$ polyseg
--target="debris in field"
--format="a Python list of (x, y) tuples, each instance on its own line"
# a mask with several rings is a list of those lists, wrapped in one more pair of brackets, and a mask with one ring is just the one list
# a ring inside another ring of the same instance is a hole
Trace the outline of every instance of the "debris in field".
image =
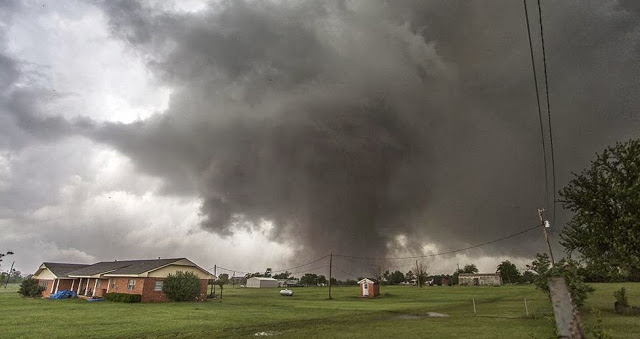
[(277, 334), (277, 332), (271, 331), (265, 331), (261, 332), (258, 332), (253, 335), (255, 336), (272, 336)]

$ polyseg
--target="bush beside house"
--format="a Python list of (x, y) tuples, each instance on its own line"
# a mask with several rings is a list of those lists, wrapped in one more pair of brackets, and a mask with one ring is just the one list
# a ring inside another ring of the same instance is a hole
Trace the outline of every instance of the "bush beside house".
[(142, 295), (138, 294), (118, 293), (106, 293), (104, 297), (106, 301), (120, 302), (129, 303), (133, 303), (140, 302), (142, 298)]
[(187, 272), (177, 271), (176, 274), (169, 274), (167, 278), (164, 281), (162, 290), (168, 298), (174, 301), (193, 301), (200, 294), (201, 288), (201, 282), (199, 277), (195, 274), (191, 272)]
[(39, 282), (37, 279), (33, 279), (29, 278), (31, 279), (26, 279), (22, 282), (18, 291), (19, 294), (25, 297), (39, 297), (42, 295), (43, 289), (39, 284)]

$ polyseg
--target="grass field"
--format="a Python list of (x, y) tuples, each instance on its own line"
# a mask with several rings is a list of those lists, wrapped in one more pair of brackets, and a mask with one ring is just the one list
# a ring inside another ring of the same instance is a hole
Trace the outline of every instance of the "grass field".
[[(554, 326), (551, 305), (547, 297), (530, 286), (474, 287), (432, 287), (382, 286), (382, 297), (373, 300), (357, 298), (358, 287), (334, 287), (334, 300), (327, 300), (327, 288), (296, 288), (294, 297), (280, 297), (277, 289), (254, 290), (228, 287), (224, 289), (224, 299), (197, 303), (167, 303), (129, 304), (75, 300), (63, 300), (23, 299), (16, 294), (17, 286), (0, 289), (0, 336), (4, 338), (69, 337), (247, 337), (262, 333), (280, 337), (306, 338), (313, 337), (336, 338), (408, 337), (419, 338), (449, 337), (466, 338), (552, 338)], [(618, 316), (613, 311), (613, 291), (625, 285), (631, 303), (640, 304), (640, 284), (594, 284), (597, 292), (589, 298), (582, 315), (584, 327), (593, 327), (600, 319), (602, 327), (610, 336), (622, 338), (640, 338), (640, 317)], [(424, 317), (428, 312), (445, 313), (448, 317)], [(524, 298), (528, 300), (531, 317), (525, 317)], [(475, 297), (478, 315), (474, 317), (472, 301)]]

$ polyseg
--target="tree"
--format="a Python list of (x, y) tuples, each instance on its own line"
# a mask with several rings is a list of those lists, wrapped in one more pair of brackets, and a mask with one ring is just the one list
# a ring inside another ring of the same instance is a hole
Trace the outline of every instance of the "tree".
[(287, 271), (273, 275), (273, 278), (276, 279), (290, 279), (292, 274), (291, 272)]
[(323, 285), (323, 286), (327, 284), (327, 278), (323, 275), (319, 275), (318, 278), (317, 283)]
[(578, 252), (591, 270), (599, 271), (603, 275), (612, 277), (621, 276), (631, 280), (640, 281), (640, 208), (640, 139), (633, 139), (607, 148), (592, 161), (590, 166), (579, 174), (573, 173), (574, 178), (559, 192), (563, 208), (571, 210), (574, 214), (561, 234), (561, 243), (570, 255), (574, 252)]
[(500, 274), (503, 282), (510, 283), (514, 283), (518, 282), (518, 277), (519, 279), (520, 274), (515, 264), (512, 263), (508, 260), (506, 260), (497, 266), (497, 270)]
[(389, 274), (388, 279), (389, 284), (394, 285), (396, 285), (401, 283), (405, 281), (405, 275), (400, 271), (396, 270), (395, 272)]
[(426, 283), (428, 276), (426, 265), (421, 264), (420, 262), (417, 267), (416, 274), (417, 283), (419, 287), (421, 287)]
[(537, 275), (530, 270), (525, 270), (520, 276), (518, 280), (518, 283), (525, 284), (530, 284), (534, 283), (537, 277)]
[(305, 286), (316, 286), (318, 283), (318, 276), (315, 274), (307, 273), (301, 277), (300, 282), (302, 284)]
[(542, 254), (538, 253), (535, 260), (526, 267), (537, 274), (534, 283), (537, 288), (550, 295), (548, 283), (548, 279), (552, 277), (563, 277), (571, 294), (572, 299), (577, 306), (582, 306), (587, 298), (589, 293), (591, 293), (595, 290), (584, 282), (584, 278), (580, 273), (580, 266), (577, 261), (570, 259), (563, 259), (551, 267), (549, 256), (546, 253)]
[(412, 281), (410, 280), (414, 279), (415, 275), (413, 272), (414, 271), (409, 270), (405, 275), (405, 281)]
[(174, 301), (190, 301), (195, 299), (200, 294), (201, 284), (200, 278), (192, 272), (187, 272), (177, 271), (176, 274), (169, 274), (167, 278), (164, 281), (162, 290), (168, 298)]
[(225, 273), (226, 274), (221, 274), (215, 282), (215, 284), (219, 286), (220, 288), (220, 299), (222, 299), (223, 291), (223, 286), (229, 282), (229, 275)]
[(479, 271), (475, 264), (468, 264), (467, 266), (466, 264), (460, 273), (474, 274), (479, 272)]
[(262, 275), (265, 277), (271, 277), (272, 273), (272, 268), (268, 267), (265, 271), (266, 272)]
[(28, 278), (30, 279), (26, 279), (22, 282), (18, 291), (19, 294), (25, 297), (31, 297), (33, 298), (40, 297), (44, 289), (39, 285), (38, 279)]

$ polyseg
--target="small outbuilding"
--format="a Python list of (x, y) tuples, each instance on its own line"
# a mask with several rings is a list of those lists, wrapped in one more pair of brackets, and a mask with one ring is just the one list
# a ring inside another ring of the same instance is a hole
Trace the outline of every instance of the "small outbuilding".
[(461, 273), (458, 277), (458, 285), (474, 285), (478, 286), (487, 285), (499, 286), (502, 285), (502, 281), (501, 277), (499, 273), (479, 273), (471, 274)]
[(380, 295), (380, 285), (378, 281), (373, 280), (366, 278), (365, 278), (357, 282), (360, 286), (360, 297), (367, 298), (374, 298)]
[(272, 278), (260, 277), (254, 277), (247, 279), (246, 287), (251, 288), (272, 288), (279, 287), (279, 284), (277, 280)]

